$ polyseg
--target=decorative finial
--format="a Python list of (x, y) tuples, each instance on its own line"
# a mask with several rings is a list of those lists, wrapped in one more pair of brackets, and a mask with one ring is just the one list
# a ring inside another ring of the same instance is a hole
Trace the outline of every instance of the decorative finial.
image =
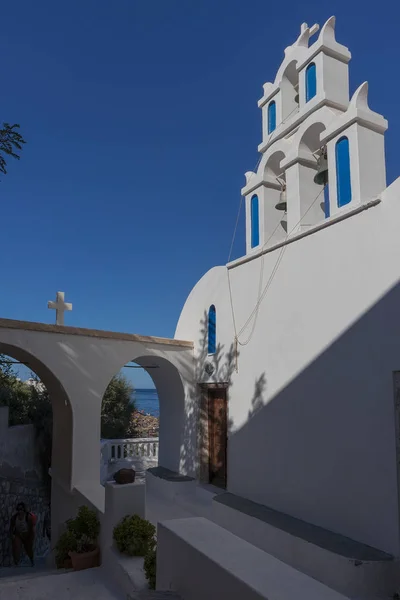
[(350, 102), (350, 106), (366, 111), (370, 111), (368, 104), (368, 82), (363, 82), (357, 89), (354, 93), (352, 97)]

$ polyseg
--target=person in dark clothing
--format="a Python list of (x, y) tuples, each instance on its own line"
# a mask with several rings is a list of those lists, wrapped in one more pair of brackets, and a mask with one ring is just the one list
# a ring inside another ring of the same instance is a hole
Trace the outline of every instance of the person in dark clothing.
[(13, 516), (11, 520), (10, 534), (12, 539), (12, 548), (14, 563), (17, 567), (20, 561), (21, 552), (22, 546), (31, 561), (31, 565), (34, 566), (34, 553), (33, 549), (34, 545), (34, 538), (35, 530), (33, 517), (27, 510), (25, 504), (21, 502), (17, 506), (17, 512)]
[(50, 543), (51, 541), (51, 523), (50, 508), (47, 508), (43, 522), (43, 537), (47, 537)]

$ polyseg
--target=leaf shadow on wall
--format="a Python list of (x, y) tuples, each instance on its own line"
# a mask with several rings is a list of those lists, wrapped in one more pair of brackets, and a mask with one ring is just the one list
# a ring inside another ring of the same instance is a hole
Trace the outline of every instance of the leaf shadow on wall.
[[(223, 385), (226, 391), (228, 402), (228, 411), (226, 427), (228, 439), (232, 435), (234, 424), (233, 420), (229, 413), (229, 391), (233, 383), (232, 379), (236, 369), (236, 365), (240, 355), (239, 349), (236, 355), (234, 342), (226, 349), (224, 344), (218, 342), (215, 353), (211, 355), (208, 354), (208, 316), (205, 310), (199, 324), (199, 337), (197, 345), (197, 354), (194, 358), (194, 377), (189, 389), (187, 405), (187, 415), (181, 450), (180, 471), (199, 477), (204, 480), (204, 474), (208, 467), (202, 463), (202, 452), (208, 443), (207, 426), (220, 428), (225, 415), (220, 412), (216, 414), (202, 414), (201, 399), (201, 385)], [(262, 373), (255, 381), (251, 402), (251, 408), (248, 414), (249, 419), (262, 409), (265, 402), (265, 396), (267, 385), (266, 374)], [(222, 446), (216, 460), (221, 464), (225, 459), (225, 450)], [(205, 365), (208, 361), (214, 367), (211, 376), (205, 372)], [(204, 420), (208, 420), (208, 425), (204, 426)], [(199, 476), (202, 471), (203, 477)], [(215, 421), (221, 419), (220, 423)]]

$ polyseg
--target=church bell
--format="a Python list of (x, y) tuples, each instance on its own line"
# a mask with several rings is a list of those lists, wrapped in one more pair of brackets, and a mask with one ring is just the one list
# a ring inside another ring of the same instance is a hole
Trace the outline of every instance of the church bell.
[(316, 174), (314, 178), (314, 183), (325, 186), (328, 182), (328, 164), (326, 151), (319, 156), (318, 162), (318, 169)]
[(283, 186), (280, 193), (280, 197), (278, 202), (275, 207), (278, 210), (287, 211), (287, 203), (286, 186)]

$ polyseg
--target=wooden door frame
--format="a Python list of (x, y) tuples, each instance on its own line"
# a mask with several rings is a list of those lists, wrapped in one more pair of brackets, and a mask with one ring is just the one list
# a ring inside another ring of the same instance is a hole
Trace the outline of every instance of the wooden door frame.
[[(201, 482), (209, 484), (209, 462), (210, 458), (209, 453), (209, 433), (208, 429), (209, 419), (209, 391), (212, 390), (224, 389), (226, 396), (226, 411), (227, 425), (229, 421), (229, 405), (228, 390), (229, 384), (224, 382), (219, 383), (198, 383), (200, 390), (199, 430), (198, 441), (199, 454), (197, 479)], [(226, 471), (226, 480), (228, 475)]]

